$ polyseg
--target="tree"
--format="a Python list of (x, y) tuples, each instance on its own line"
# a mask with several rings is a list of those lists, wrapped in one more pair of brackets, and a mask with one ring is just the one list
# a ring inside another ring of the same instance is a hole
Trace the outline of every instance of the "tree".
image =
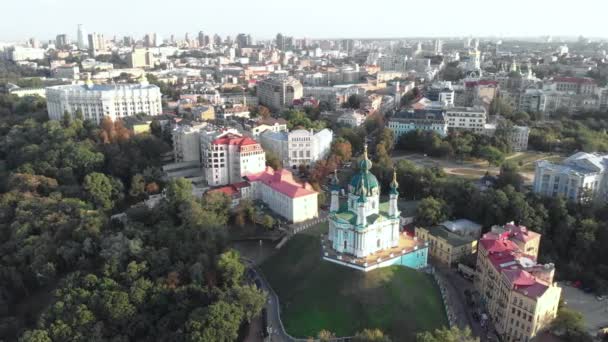
[(391, 342), (391, 339), (380, 330), (378, 329), (365, 329), (362, 331), (357, 333), (354, 337), (354, 342)]
[(221, 342), (230, 342), (236, 340), (238, 336), (238, 331), (243, 315), (242, 309), (237, 305), (220, 300), (212, 304), (207, 308), (203, 309), (197, 309), (192, 312), (186, 324), (186, 341), (197, 342), (210, 342), (214, 341)]
[(523, 177), (519, 174), (517, 165), (509, 162), (504, 162), (501, 167), (500, 172), (497, 178), (497, 187), (502, 188), (510, 184), (517, 191), (521, 191), (523, 188), (524, 181)]
[(41, 330), (35, 329), (37, 330), (30, 330), (25, 332), (21, 338), (19, 338), (19, 342), (52, 342), (51, 338), (49, 336), (47, 331), (45, 330)]
[(122, 199), (123, 193), (123, 187), (120, 181), (97, 172), (94, 172), (89, 174), (85, 177), (83, 186), (89, 199), (94, 203), (97, 208), (104, 210), (109, 210), (113, 208), (116, 202)]
[(334, 139), (331, 150), (332, 154), (338, 157), (341, 162), (347, 161), (351, 159), (352, 157), (352, 148), (351, 143), (343, 138), (339, 138), (335, 140)]
[(479, 338), (473, 337), (469, 328), (464, 329), (466, 330), (461, 330), (457, 327), (450, 328), (446, 328), (438, 329), (433, 332), (429, 332), (419, 333), (416, 337), (416, 342), (479, 342)]
[(240, 256), (238, 252), (234, 250), (230, 250), (220, 255), (217, 266), (221, 276), (225, 284), (233, 286), (240, 283), (245, 269), (244, 265), (240, 262)]
[(244, 319), (249, 322), (255, 317), (259, 314), (264, 307), (266, 303), (266, 293), (263, 292), (255, 287), (255, 285), (243, 285), (234, 287), (232, 291), (235, 298), (237, 302), (241, 307), (243, 311), (244, 315)]
[(263, 119), (267, 119), (270, 118), (271, 114), (271, 111), (266, 107), (262, 105), (259, 105), (257, 109), (257, 111), (258, 115), (262, 117)]
[(583, 315), (579, 312), (562, 306), (558, 311), (557, 316), (551, 324), (551, 329), (563, 337), (565, 341), (571, 342), (580, 341), (592, 341), (591, 337), (586, 331)]
[(487, 160), (489, 164), (498, 165), (504, 160), (504, 155), (501, 151), (496, 148), (492, 146), (483, 146), (480, 150), (480, 156), (486, 160)]
[(317, 338), (322, 342), (328, 342), (335, 338), (336, 337), (334, 333), (328, 330), (322, 330), (317, 334)]
[(269, 230), (273, 228), (275, 223), (275, 221), (273, 217), (267, 214), (262, 217), (261, 224), (263, 227)]
[(444, 221), (448, 219), (449, 216), (447, 212), (448, 208), (446, 204), (443, 200), (432, 197), (427, 197), (420, 202), (417, 208), (416, 213), (416, 219), (421, 225), (428, 226), (432, 226)]
[(140, 200), (146, 193), (146, 185), (144, 177), (140, 174), (137, 174), (132, 177), (131, 182), (130, 190), (129, 191), (129, 195), (136, 200)]
[(347, 100), (347, 105), (349, 108), (358, 109), (360, 108), (362, 100), (361, 96), (357, 94), (353, 94), (349, 96)]
[(274, 152), (270, 151), (265, 151), (266, 157), (266, 165), (273, 168), (275, 170), (281, 169), (282, 167), (282, 163)]

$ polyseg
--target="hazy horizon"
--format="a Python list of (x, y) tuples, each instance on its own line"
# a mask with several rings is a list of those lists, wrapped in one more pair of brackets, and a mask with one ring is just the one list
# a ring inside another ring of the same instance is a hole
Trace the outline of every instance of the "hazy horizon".
[(428, 7), (420, 6), (418, 2), (404, 1), (398, 3), (350, 1), (331, 1), (311, 0), (301, 4), (284, 2), (280, 0), (256, 1), (235, 0), (228, 2), (205, 3), (199, 0), (178, 0), (169, 2), (134, 0), (129, 1), (109, 0), (94, 3), (77, 0), (31, 0), (27, 2), (10, 2), (3, 4), (5, 16), (0, 23), (0, 41), (22, 41), (31, 37), (41, 40), (54, 39), (57, 34), (67, 34), (72, 40), (76, 39), (77, 24), (83, 24), (87, 33), (95, 32), (102, 33), (107, 37), (128, 35), (138, 38), (149, 32), (156, 32), (163, 40), (173, 34), (178, 39), (182, 39), (185, 33), (195, 34), (201, 30), (210, 35), (217, 33), (223, 37), (227, 35), (234, 36), (238, 33), (247, 33), (260, 40), (270, 39), (279, 32), (299, 38), (364, 38), (441, 37), (462, 37), (466, 36), (531, 38), (550, 35), (556, 37), (575, 37), (582, 35), (587, 37), (604, 38), (608, 33), (601, 25), (608, 10), (608, 3), (595, 0), (581, 0), (575, 3), (560, 0), (512, 1), (495, 7), (483, 0), (470, 0), (466, 2), (436, 0)]

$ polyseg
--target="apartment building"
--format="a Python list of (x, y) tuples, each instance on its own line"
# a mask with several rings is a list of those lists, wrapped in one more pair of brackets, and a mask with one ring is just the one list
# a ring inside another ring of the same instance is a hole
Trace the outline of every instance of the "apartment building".
[(555, 269), (553, 264), (538, 264), (537, 259), (541, 235), (531, 231), (524, 227), (509, 223), (502, 227), (493, 227), (491, 232), (484, 234), (478, 243), (478, 253), (475, 282), (475, 286), (480, 293), (489, 315), (498, 334), (506, 341), (530, 341), (540, 332), (547, 328), (556, 317), (562, 289), (553, 283)]
[(472, 132), (482, 133), (487, 122), (486, 110), (482, 107), (448, 107), (445, 113), (448, 129), (474, 131)]
[(417, 130), (424, 131), (431, 131), (435, 132), (441, 136), (446, 136), (448, 131), (448, 126), (444, 110), (430, 110), (425, 109), (421, 110), (414, 110), (402, 111), (394, 114), (389, 120), (387, 126), (393, 131), (396, 142), (404, 133)]
[(284, 78), (270, 78), (257, 83), (257, 94), (260, 104), (264, 105), (273, 110), (279, 110), (292, 104), (293, 100), (303, 98), (303, 87), (299, 80), (289, 77)]
[(461, 219), (457, 220), (444, 222), (439, 225), (431, 227), (415, 227), (415, 236), (429, 243), (429, 255), (441, 263), (451, 265), (458, 262), (465, 256), (472, 255), (477, 252), (477, 245), (481, 232), (481, 225), (466, 219)]

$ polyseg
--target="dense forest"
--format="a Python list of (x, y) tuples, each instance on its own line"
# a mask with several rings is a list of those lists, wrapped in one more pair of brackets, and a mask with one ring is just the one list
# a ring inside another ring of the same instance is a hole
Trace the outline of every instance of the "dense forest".
[[(80, 120), (47, 121), (43, 102), (35, 98), (19, 98), (0, 94), (0, 158), (2, 162), (0, 205), (0, 339), (27, 341), (123, 341), (131, 340), (214, 341), (231, 341), (237, 338), (250, 319), (260, 312), (266, 296), (245, 280), (245, 268), (237, 253), (227, 248), (226, 227), (229, 203), (225, 198), (212, 197), (202, 200), (192, 197), (191, 184), (184, 180), (164, 183), (160, 171), (160, 155), (169, 148), (160, 137), (147, 134), (134, 136), (119, 122), (105, 121), (99, 126)], [(162, 190), (167, 194), (165, 200), (154, 210), (136, 204), (147, 196)], [(126, 210), (126, 219), (118, 220), (109, 217)]]

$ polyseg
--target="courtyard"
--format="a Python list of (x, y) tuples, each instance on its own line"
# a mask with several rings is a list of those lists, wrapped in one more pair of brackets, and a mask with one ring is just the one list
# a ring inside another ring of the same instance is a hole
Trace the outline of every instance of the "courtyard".
[(438, 288), (431, 276), (415, 270), (399, 266), (386, 267), (366, 273), (321, 260), (321, 251), (320, 236), (327, 233), (328, 225), (323, 223), (295, 236), (278, 252), (264, 261), (261, 268), (271, 285), (277, 293), (281, 302), (282, 321), (288, 333), (295, 337), (304, 338), (317, 335), (320, 330), (328, 330), (339, 336), (350, 336), (366, 328), (379, 328), (398, 341), (414, 341), (416, 333), (435, 329), (447, 325), (447, 319)]

